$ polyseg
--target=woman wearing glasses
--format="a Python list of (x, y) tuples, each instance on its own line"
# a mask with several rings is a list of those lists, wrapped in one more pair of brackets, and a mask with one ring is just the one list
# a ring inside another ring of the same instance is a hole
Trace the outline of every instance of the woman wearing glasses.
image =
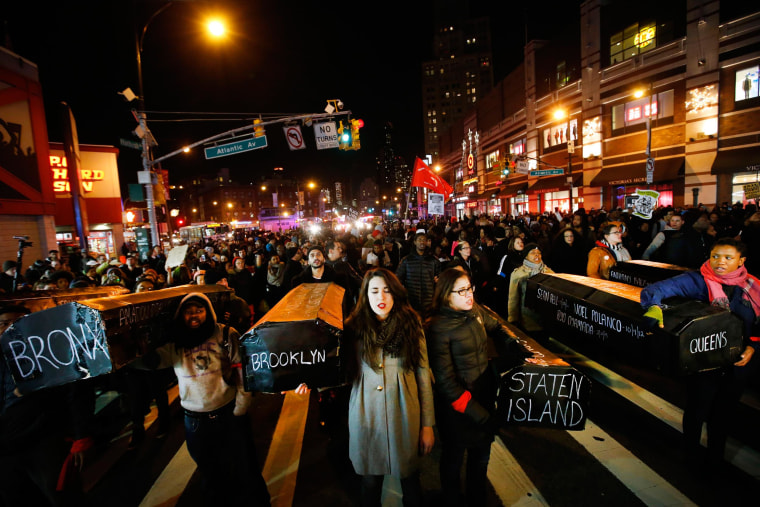
[(462, 241), (457, 244), (454, 257), (448, 265), (449, 268), (460, 266), (465, 269), (473, 281), (476, 287), (480, 287), (484, 282), (480, 259), (477, 253), (473, 253), (473, 249), (469, 242)]
[(436, 285), (426, 335), (435, 382), (436, 418), (442, 445), (442, 454), (440, 460), (440, 474), (443, 496), (450, 505), (464, 505), (460, 491), (460, 472), (466, 450), (467, 452), (465, 503), (470, 506), (485, 505), (487, 486), (487, 471), (491, 443), (498, 428), (498, 421), (493, 412), (498, 379), (489, 365), (487, 345), (489, 334), (493, 339), (501, 357), (507, 360), (513, 347), (515, 351), (520, 348), (507, 330), (505, 323), (492, 312), (474, 302), (472, 280), (461, 268), (450, 268), (442, 272)]
[(610, 270), (616, 263), (631, 260), (631, 256), (627, 249), (623, 246), (622, 237), (623, 232), (619, 225), (615, 223), (608, 223), (601, 228), (601, 239), (596, 242), (596, 246), (589, 252), (586, 273), (588, 277), (603, 279), (609, 279), (609, 274)]

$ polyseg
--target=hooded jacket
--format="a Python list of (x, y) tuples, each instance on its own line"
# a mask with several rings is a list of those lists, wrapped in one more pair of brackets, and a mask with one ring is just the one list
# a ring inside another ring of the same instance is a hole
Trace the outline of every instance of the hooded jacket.
[[(250, 394), (243, 390), (241, 369), (231, 367), (241, 362), (239, 347), (239, 333), (233, 328), (228, 328), (226, 339), (224, 326), (218, 323), (211, 301), (203, 293), (189, 293), (180, 303), (174, 317), (175, 340), (155, 350), (159, 358), (158, 367), (173, 367), (178, 380), (180, 403), (184, 409), (195, 412), (208, 412), (216, 410), (235, 400), (235, 415), (245, 414), (250, 403)], [(201, 303), (206, 309), (206, 321), (213, 325), (201, 327), (208, 330), (208, 336), (195, 346), (183, 346), (179, 341), (182, 336), (189, 333), (184, 321), (183, 312), (189, 302)]]

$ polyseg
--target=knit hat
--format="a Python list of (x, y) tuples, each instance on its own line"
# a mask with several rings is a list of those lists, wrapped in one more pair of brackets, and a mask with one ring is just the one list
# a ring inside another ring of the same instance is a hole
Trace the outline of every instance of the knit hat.
[(3, 264), (3, 272), (7, 271), (13, 268), (17, 267), (17, 265), (16, 261), (10, 260), (6, 260)]
[(535, 249), (539, 249), (540, 251), (540, 246), (536, 243), (531, 242), (533, 243), (526, 243), (522, 252), (523, 257), (527, 256), (529, 252)]

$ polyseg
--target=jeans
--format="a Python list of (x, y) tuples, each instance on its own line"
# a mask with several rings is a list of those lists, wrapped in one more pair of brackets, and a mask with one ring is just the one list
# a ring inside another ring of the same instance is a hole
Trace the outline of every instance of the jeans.
[[(384, 480), (384, 476), (367, 475), (362, 477), (361, 484), (361, 505), (364, 507), (380, 507)], [(422, 490), (419, 477), (419, 472), (415, 473), (401, 480), (402, 496), (403, 494), (402, 502), (404, 507), (420, 507), (422, 504)]]
[(490, 457), (491, 441), (468, 447), (444, 442), (440, 462), (440, 474), (443, 496), (448, 505), (461, 505), (461, 482), (460, 473), (466, 450), (467, 452), (466, 475), (466, 503), (469, 507), (486, 506), (486, 494), (488, 487), (487, 470)]
[(259, 467), (248, 416), (233, 416), (234, 401), (211, 415), (186, 412), (184, 421), (189, 454), (196, 463), (201, 477), (207, 505), (220, 505), (232, 502), (245, 502), (245, 505), (270, 506), (270, 497)]

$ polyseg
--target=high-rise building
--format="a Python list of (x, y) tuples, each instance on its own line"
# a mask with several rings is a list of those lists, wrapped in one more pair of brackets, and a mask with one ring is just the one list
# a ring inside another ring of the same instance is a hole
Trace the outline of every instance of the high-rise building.
[(396, 157), (392, 142), (392, 137), (393, 125), (389, 121), (384, 126), (384, 140), (383, 145), (377, 157), (377, 181), (379, 188), (379, 192), (389, 192), (396, 184), (395, 159)]
[(458, 120), (481, 98), (490, 92), (493, 85), (492, 46), (489, 18), (478, 18), (468, 19), (467, 3), (460, 1), (441, 1), (436, 3), (435, 16), (435, 32), (433, 51), (433, 59), (422, 63), (423, 124), (425, 129), (425, 153), (437, 160), (439, 153), (438, 135)]

